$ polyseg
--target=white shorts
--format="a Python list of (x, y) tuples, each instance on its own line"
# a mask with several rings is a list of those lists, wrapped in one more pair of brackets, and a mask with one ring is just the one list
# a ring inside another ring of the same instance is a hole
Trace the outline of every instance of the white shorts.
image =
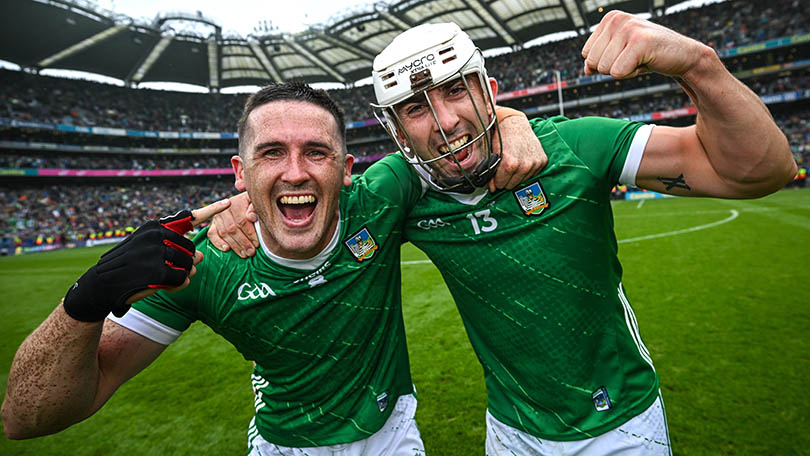
[(415, 413), (417, 405), (416, 397), (412, 394), (406, 394), (399, 397), (391, 414), (381, 429), (371, 436), (365, 439), (351, 443), (317, 447), (295, 448), (285, 447), (267, 442), (255, 429), (255, 418), (251, 421), (248, 433), (249, 456), (425, 456), (424, 446), (415, 419)]
[(672, 456), (663, 402), (660, 395), (655, 402), (646, 410), (617, 428), (595, 437), (576, 441), (552, 441), (538, 438), (500, 422), (487, 411), (486, 416), (487, 427), (486, 448), (486, 456), (567, 456), (571, 455), (582, 456), (607, 456), (611, 455), (634, 456)]

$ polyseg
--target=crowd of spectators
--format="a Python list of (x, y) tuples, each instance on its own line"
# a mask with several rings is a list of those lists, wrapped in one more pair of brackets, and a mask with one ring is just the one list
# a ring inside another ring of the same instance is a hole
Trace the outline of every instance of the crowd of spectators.
[[(234, 130), (240, 116), (247, 95), (208, 94), (186, 93), (152, 90), (136, 90), (88, 81), (38, 76), (19, 71), (0, 70), (0, 117), (8, 119), (80, 126), (96, 126), (148, 131), (215, 132)], [(223, 130), (223, 124), (231, 127)]]
[(167, 154), (155, 155), (129, 154), (101, 154), (91, 155), (76, 153), (59, 152), (27, 153), (6, 153), (0, 154), (0, 168), (66, 169), (119, 170), (199, 169), (204, 168), (231, 168), (230, 155), (196, 155), (188, 156)]
[[(6, 182), (0, 186), (0, 230), (3, 244), (25, 245), (52, 240), (73, 241), (116, 232), (137, 226), (174, 208), (196, 207), (234, 193), (232, 178), (224, 178), (182, 183), (155, 180), (149, 183), (81, 184), (22, 186)], [(155, 131), (234, 131), (247, 95), (194, 94), (122, 88), (89, 82), (43, 77), (27, 73), (0, 70), (0, 118), (84, 126), (98, 126)], [(734, 0), (654, 19), (667, 26), (699, 39), (721, 50), (784, 36), (793, 36), (810, 32), (810, 8), (801, 7), (802, 0), (767, 2), (763, 0)], [(8, 149), (0, 151), (0, 168), (119, 169), (137, 170), (211, 168), (230, 168), (230, 154), (198, 154), (92, 153), (49, 151), (23, 151)], [(498, 77), (502, 93), (553, 82), (550, 61), (566, 81), (582, 75), (580, 51), (585, 38), (578, 37), (487, 59), (490, 74)], [(667, 92), (565, 110), (569, 117), (596, 115), (618, 118), (691, 106), (689, 99), (682, 92)], [(775, 119), (788, 137), (799, 167), (810, 168), (810, 109), (775, 110)], [(745, 80), (757, 94), (763, 95), (810, 88), (810, 71), (803, 69), (791, 73)], [(368, 105), (374, 98), (372, 87), (363, 87), (329, 91), (345, 110), (348, 122), (372, 118)], [(369, 138), (349, 133), (349, 152), (360, 158), (359, 165), (395, 149), (390, 140), (381, 134)], [(72, 144), (72, 138), (90, 137), (95, 135), (66, 134), (59, 137), (58, 144)], [(545, 117), (556, 113), (550, 111), (538, 113)], [(538, 96), (533, 106), (544, 105)]]
[[(221, 132), (234, 130), (247, 95), (181, 93), (150, 90), (135, 90), (90, 82), (43, 77), (23, 72), (0, 70), (0, 118), (81, 126), (98, 126), (153, 131), (188, 131)], [(658, 22), (709, 44), (720, 50), (786, 36), (793, 36), (810, 32), (810, 8), (800, 6), (807, 0), (768, 1), (764, 0), (733, 0), (654, 18)], [(488, 72), (499, 79), (500, 92), (511, 91), (553, 82), (554, 76), (546, 70), (559, 70), (564, 81), (583, 76), (581, 50), (586, 36), (577, 37), (534, 47), (487, 59)], [(373, 117), (368, 105), (374, 97), (371, 85), (354, 88), (329, 91), (346, 111), (348, 121), (362, 121)]]
[[(806, 0), (771, 1), (763, 0), (733, 0), (727, 2), (711, 4), (698, 9), (691, 9), (664, 16), (653, 18), (651, 20), (710, 45), (719, 51), (776, 38), (810, 33), (810, 8), (801, 6)], [(487, 59), (488, 72), (498, 78), (500, 92), (513, 91), (555, 82), (554, 70), (560, 71), (563, 81), (584, 76), (581, 51), (588, 36), (578, 36), (573, 38), (537, 46)]]
[(0, 217), (0, 231), (4, 243), (9, 241), (16, 245), (31, 245), (51, 239), (67, 242), (106, 236), (110, 233), (122, 232), (140, 225), (148, 220), (164, 216), (168, 212), (181, 208), (196, 208), (236, 193), (232, 179), (208, 180), (204, 182), (186, 183), (166, 182), (119, 184), (89, 184), (34, 186), (0, 185), (0, 207), (4, 213)]
[[(91, 154), (79, 152), (59, 152), (55, 150), (46, 152), (16, 152), (12, 150), (0, 153), (0, 168), (69, 169), (116, 169), (139, 170), (215, 168), (230, 168), (231, 153), (211, 154), (183, 154), (161, 153), (154, 154), (134, 153), (101, 153)], [(658, 94), (654, 96), (638, 97), (619, 100), (609, 103), (598, 104), (566, 109), (566, 116), (573, 118), (588, 116), (600, 116), (618, 118), (628, 118), (635, 114), (645, 114), (684, 108), (692, 105), (689, 99), (681, 90)], [(748, 81), (753, 90), (761, 95), (800, 90), (810, 90), (810, 71), (806, 70), (797, 74), (758, 78)], [(362, 162), (375, 159), (381, 155), (391, 152), (394, 148), (387, 136), (381, 134), (369, 141), (353, 143), (350, 137), (349, 151)], [(796, 116), (783, 119), (784, 126), (788, 127), (797, 121)], [(556, 107), (553, 111), (541, 112), (537, 115), (546, 117), (556, 114)], [(63, 137), (67, 140), (85, 135), (74, 135)], [(798, 144), (805, 144), (807, 139), (797, 138)]]
[(778, 124), (786, 135), (798, 165), (810, 171), (810, 109), (806, 109), (776, 115), (775, 119)]
[[(73, 184), (24, 187), (12, 184), (0, 185), (0, 207), (4, 212), (0, 217), (0, 233), (4, 244), (30, 245), (50, 239), (68, 241), (83, 240), (124, 230), (128, 227), (136, 227), (148, 219), (157, 217), (169, 210), (182, 207), (197, 207), (235, 193), (232, 179), (227, 177), (220, 179), (208, 179), (203, 182), (180, 184), (169, 181), (108, 185)], [(776, 115), (775, 119), (787, 136), (799, 167), (806, 171), (810, 166), (810, 110), (806, 109)], [(363, 146), (373, 149), (374, 153), (384, 154), (393, 150), (390, 140)], [(65, 160), (64, 156), (54, 160)], [(121, 158), (124, 165), (127, 159)]]

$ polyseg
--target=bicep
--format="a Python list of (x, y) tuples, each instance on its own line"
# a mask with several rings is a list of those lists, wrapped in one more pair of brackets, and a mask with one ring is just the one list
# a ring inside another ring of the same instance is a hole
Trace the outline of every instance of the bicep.
[(733, 183), (722, 178), (716, 171), (709, 159), (696, 133), (695, 126), (679, 127), (656, 126), (651, 133), (640, 162), (636, 178), (636, 187), (679, 196), (708, 196), (726, 198), (738, 198), (745, 197), (740, 188)]
[(110, 320), (106, 320), (104, 326), (98, 348), (99, 372), (99, 384), (92, 411), (98, 410), (112, 395), (121, 385), (150, 365), (163, 351), (167, 346), (156, 342)]

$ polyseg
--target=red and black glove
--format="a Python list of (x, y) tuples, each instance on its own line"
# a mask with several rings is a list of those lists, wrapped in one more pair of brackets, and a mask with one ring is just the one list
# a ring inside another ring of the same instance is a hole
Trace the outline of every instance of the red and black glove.
[(79, 321), (92, 322), (103, 321), (110, 312), (120, 318), (131, 308), (126, 302), (133, 294), (148, 288), (170, 288), (182, 285), (191, 271), (195, 249), (194, 243), (182, 235), (193, 228), (191, 211), (183, 210), (172, 216), (146, 222), (131, 235), (100, 257), (98, 263), (89, 269), (68, 291), (65, 297), (63, 307), (70, 316)]

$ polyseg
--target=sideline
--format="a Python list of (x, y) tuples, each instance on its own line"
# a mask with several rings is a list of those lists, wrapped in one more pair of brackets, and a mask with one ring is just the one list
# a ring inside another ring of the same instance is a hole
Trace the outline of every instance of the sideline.
[[(739, 216), (739, 211), (732, 209), (730, 211), (731, 215), (725, 219), (707, 224), (701, 225), (679, 230), (668, 232), (649, 235), (619, 240), (616, 242), (621, 243), (637, 242), (638, 241), (664, 237), (672, 236), (701, 230), (721, 225), (729, 222), (735, 219)], [(401, 265), (430, 264), (431, 260), (412, 260), (410, 261), (401, 261)]]

